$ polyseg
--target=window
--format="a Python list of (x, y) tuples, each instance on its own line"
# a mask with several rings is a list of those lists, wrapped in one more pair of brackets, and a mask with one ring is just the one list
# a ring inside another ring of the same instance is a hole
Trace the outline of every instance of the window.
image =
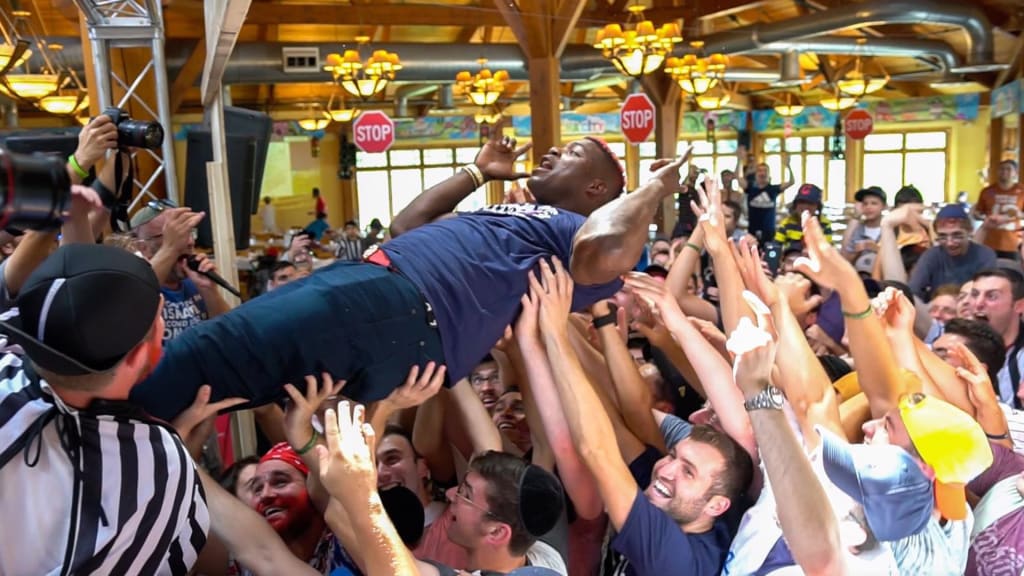
[(926, 203), (943, 203), (947, 195), (948, 134), (945, 130), (931, 132), (893, 133), (870, 134), (864, 139), (863, 178), (865, 186), (877, 185), (883, 188), (891, 197), (904, 185), (911, 184), (920, 190)]
[[(681, 140), (677, 144), (676, 154), (682, 154), (688, 146), (693, 146), (693, 153), (691, 159), (692, 164), (714, 176), (718, 179), (719, 174), (724, 170), (735, 170), (737, 161), (736, 153), (738, 146), (738, 141), (734, 139), (718, 139), (714, 143), (704, 140)], [(650, 178), (650, 167), (657, 158), (656, 151), (656, 145), (653, 141), (639, 144), (639, 184), (643, 184)], [(687, 175), (684, 170), (683, 177)]]
[(824, 192), (824, 201), (826, 205), (839, 206), (845, 205), (846, 191), (846, 181), (845, 160), (833, 160), (827, 148), (827, 136), (794, 136), (786, 138), (772, 137), (765, 138), (763, 142), (764, 161), (769, 166), (772, 182), (781, 183), (789, 177), (783, 173), (782, 152), (787, 152), (790, 158), (790, 167), (793, 173), (794, 185), (785, 191), (783, 200), (786, 204), (790, 203), (803, 183), (811, 183), (821, 187)]
[[(459, 166), (473, 161), (480, 148), (474, 147), (462, 148), (396, 149), (382, 154), (357, 153), (356, 181), (358, 192), (359, 220), (362, 225), (378, 217), (386, 228), (394, 217), (423, 191), (453, 175)], [(458, 211), (472, 211), (486, 206), (486, 187), (481, 187), (457, 206)]]

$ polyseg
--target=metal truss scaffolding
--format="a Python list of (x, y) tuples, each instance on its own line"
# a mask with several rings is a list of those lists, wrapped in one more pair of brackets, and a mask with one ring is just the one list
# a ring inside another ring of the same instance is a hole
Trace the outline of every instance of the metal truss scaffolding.
[[(162, 176), (167, 198), (178, 201), (167, 70), (164, 51), (164, 29), (160, 0), (74, 0), (87, 22), (96, 81), (95, 92), (101, 110), (112, 106), (124, 109), (131, 102), (134, 119), (155, 120), (164, 127), (165, 137), (160, 152), (147, 150), (136, 152), (151, 155), (157, 165), (151, 174), (141, 176), (137, 174), (134, 186), (136, 190), (131, 209), (137, 204), (157, 198), (152, 189)], [(111, 68), (111, 50), (123, 49), (122, 57), (132, 50), (144, 55), (148, 61), (134, 77), (124, 77)], [(154, 87), (156, 110), (136, 92), (143, 85)], [(123, 93), (119, 100), (113, 101), (115, 84)]]

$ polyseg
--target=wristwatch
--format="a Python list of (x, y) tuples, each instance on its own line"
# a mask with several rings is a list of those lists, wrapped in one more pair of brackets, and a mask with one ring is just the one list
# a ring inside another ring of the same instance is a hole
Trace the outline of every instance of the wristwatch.
[(783, 408), (785, 395), (782, 390), (773, 385), (770, 385), (756, 395), (745, 400), (744, 405), (747, 412), (762, 409), (773, 409), (780, 410)]

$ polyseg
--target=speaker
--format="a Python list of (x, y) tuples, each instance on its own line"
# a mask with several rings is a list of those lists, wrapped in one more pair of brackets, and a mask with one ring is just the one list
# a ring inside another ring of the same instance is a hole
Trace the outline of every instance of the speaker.
[(261, 187), (265, 169), (273, 124), (272, 119), (268, 115), (249, 109), (227, 106), (224, 110), (225, 134), (233, 136), (242, 136), (254, 139), (253, 174), (254, 185), (250, 189), (251, 199), (250, 204), (251, 214), (257, 214), (260, 203)]
[[(236, 250), (248, 250), (251, 228), (251, 217), (254, 207), (254, 189), (258, 190), (261, 179), (256, 178), (259, 140), (249, 136), (230, 134), (226, 136), (226, 159), (228, 170), (230, 199)], [(213, 160), (211, 133), (207, 131), (189, 131), (187, 139), (186, 169), (184, 187), (184, 205), (195, 211), (205, 211), (207, 215), (198, 227), (197, 247), (213, 248), (213, 239), (206, 163)]]

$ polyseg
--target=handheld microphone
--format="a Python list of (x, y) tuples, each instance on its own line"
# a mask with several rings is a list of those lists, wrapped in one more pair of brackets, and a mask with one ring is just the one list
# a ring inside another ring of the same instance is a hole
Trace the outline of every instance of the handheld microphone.
[(186, 264), (193, 271), (203, 275), (218, 285), (231, 293), (240, 299), (242, 299), (242, 294), (228, 282), (216, 273), (211, 271), (207, 271), (203, 272), (199, 271), (200, 262), (195, 255), (188, 255), (186, 258)]

